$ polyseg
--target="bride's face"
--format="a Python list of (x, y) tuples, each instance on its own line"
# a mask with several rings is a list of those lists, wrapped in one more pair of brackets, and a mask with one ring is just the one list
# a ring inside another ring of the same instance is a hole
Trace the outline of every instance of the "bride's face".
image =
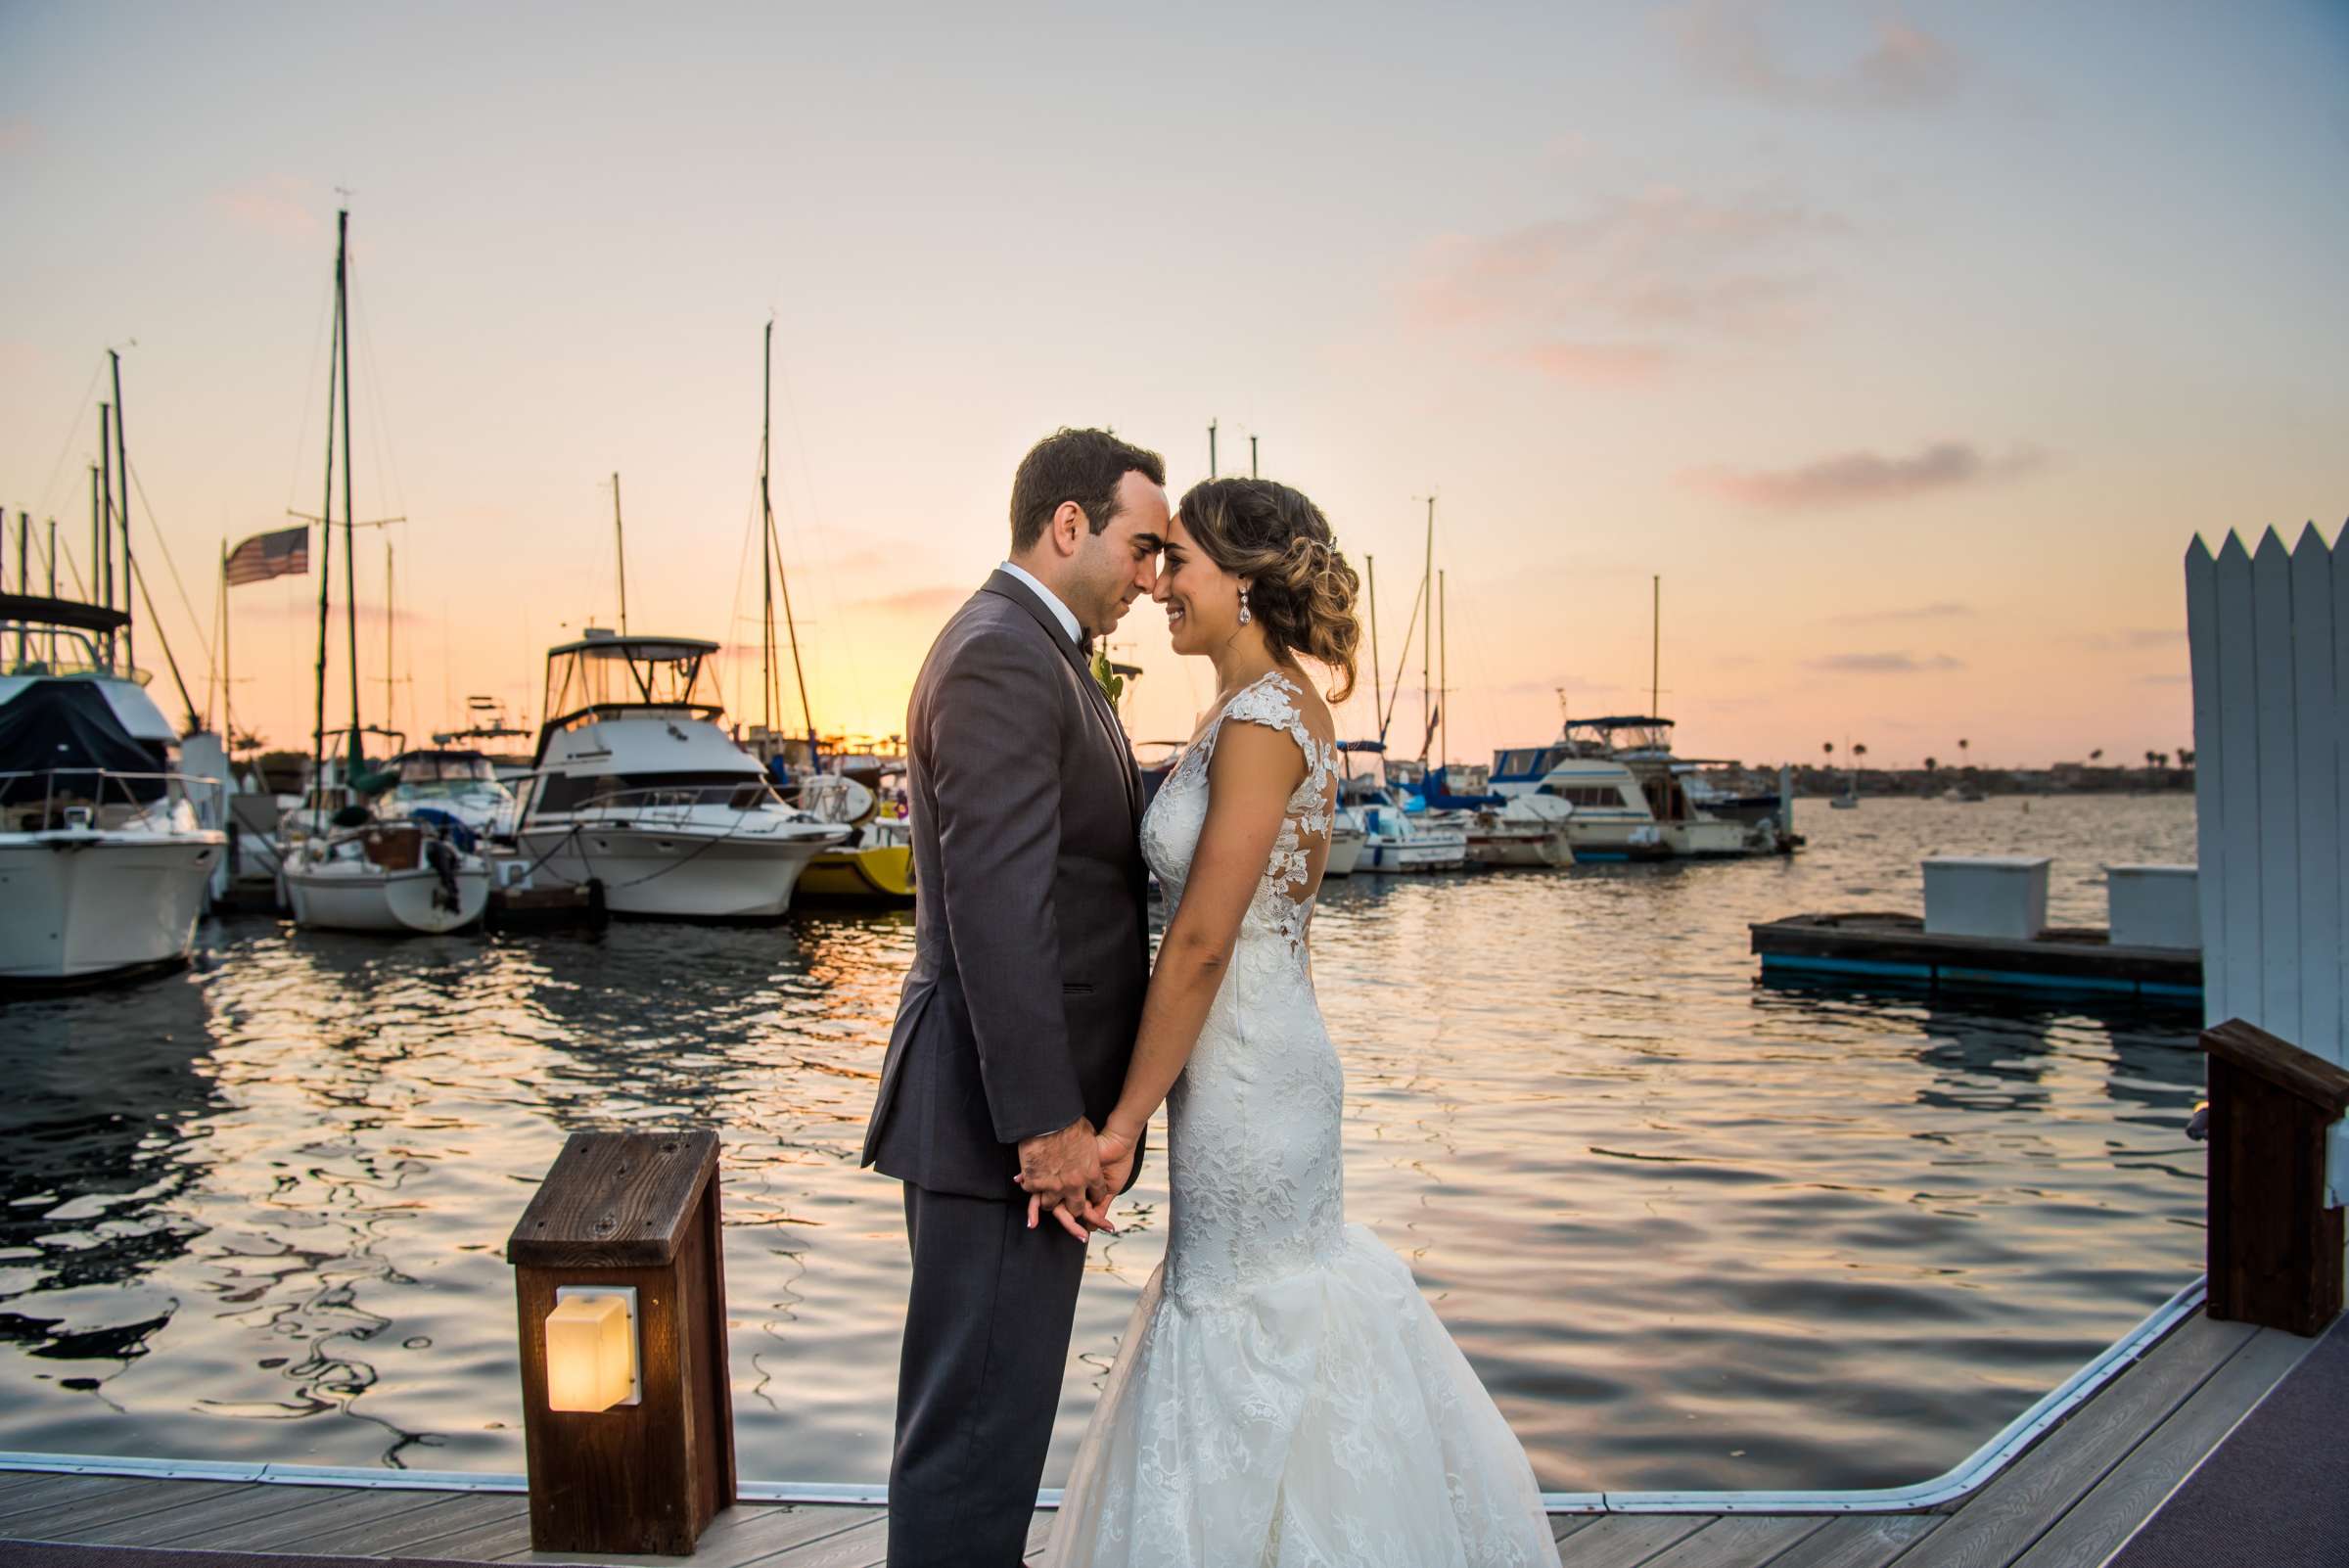
[(1239, 577), (1222, 570), (1198, 547), (1178, 514), (1171, 523), (1151, 598), (1165, 608), (1174, 651), (1182, 655), (1204, 654), (1229, 640), (1238, 627)]

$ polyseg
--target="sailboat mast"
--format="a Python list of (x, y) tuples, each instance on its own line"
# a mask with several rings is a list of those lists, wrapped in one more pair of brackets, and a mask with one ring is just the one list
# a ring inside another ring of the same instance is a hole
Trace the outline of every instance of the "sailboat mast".
[(325, 422), (327, 435), (324, 486), (320, 519), (321, 548), (317, 657), (314, 689), (313, 765), (311, 781), (312, 832), (320, 831), (326, 794), (323, 747), (328, 654), (332, 543), (332, 501), (334, 490), (335, 413), (337, 401), (336, 367), (345, 350), (344, 300), (341, 287), (343, 266), (340, 240), (336, 266), (337, 286), (328, 384), (329, 405)]
[(1377, 737), (1382, 743), (1385, 735), (1385, 706), (1383, 696), (1383, 674), (1380, 663), (1376, 609), (1374, 557), (1365, 555), (1367, 596), (1373, 655), (1374, 717), (1377, 721)]
[(771, 350), (772, 319), (765, 328), (762, 367), (762, 418), (760, 474), (761, 508), (761, 588), (762, 592), (761, 689), (761, 721), (771, 746), (774, 734), (773, 635), (773, 560), (771, 511), (768, 502), (769, 450), (771, 441)]
[[(343, 448), (343, 474), (345, 536), (346, 645), (348, 650), (352, 732), (350, 739), (352, 774), (361, 756), (360, 676), (357, 663), (355, 602), (355, 523), (352, 477), (354, 461), (350, 433), (350, 392), (351, 333), (344, 331), (341, 357)], [(338, 213), (339, 239), (337, 268), (338, 312), (347, 323), (347, 208)]]
[[(115, 607), (113, 538), (114, 499), (112, 440), (112, 405), (103, 402), (99, 405), (101, 461), (100, 470), (100, 531), (104, 569), (103, 576), (104, 602), (109, 610)], [(115, 634), (110, 630), (105, 636), (106, 656), (110, 667), (114, 664)]]
[[(131, 608), (134, 580), (130, 524), (131, 502), (131, 482), (127, 466), (124, 411), (120, 389), (118, 352), (110, 348), (116, 468), (120, 490), (121, 547), (123, 570), (123, 609), (127, 616)], [(123, 630), (123, 663), (126, 669), (135, 668), (132, 622), (126, 619)]]
[(623, 637), (627, 632), (627, 619), (625, 579), (624, 534), (622, 528), (621, 486), (620, 475), (615, 471), (613, 477), (616, 556), (619, 577), (620, 628)]
[(768, 489), (768, 455), (771, 449), (771, 347), (773, 324), (771, 318), (765, 332), (765, 382), (767, 390), (762, 396), (762, 427), (760, 489), (765, 530), (773, 547), (776, 580), (781, 592), (786, 632), (789, 639), (797, 686), (806, 729), (809, 767), (815, 764), (816, 738), (789, 593), (788, 578), (783, 569)]
[(218, 595), (218, 623), (221, 733), (225, 747), (232, 755), (235, 740), (231, 692), (231, 629), (230, 609), (225, 573), (228, 554), (226, 538), (221, 542)]
[(1439, 663), (1438, 667), (1439, 694), (1443, 701), (1439, 713), (1441, 716), (1442, 734), (1441, 757), (1446, 765), (1450, 761), (1449, 736), (1448, 613), (1446, 606), (1445, 574), (1438, 573), (1438, 601), (1439, 615), (1442, 621), (1442, 632), (1439, 644)]
[(388, 529), (385, 535), (386, 551), (386, 646), (387, 728), (397, 729), (395, 701), (393, 642), (395, 620), (394, 563), (392, 542)]
[(1660, 713), (1660, 575), (1656, 575), (1652, 582), (1653, 595), (1651, 615), (1651, 693), (1650, 717), (1658, 716)]
[[(1433, 617), (1431, 614), (1422, 631), (1422, 658), (1423, 722), (1426, 726), (1420, 759), (1423, 768), (1428, 759), (1429, 746), (1433, 738), (1435, 714), (1430, 675), (1430, 652), (1433, 641)], [(1431, 495), (1428, 499), (1428, 516), (1426, 531), (1426, 550), (1421, 592), (1424, 596), (1433, 584), (1432, 549), (1435, 498)]]

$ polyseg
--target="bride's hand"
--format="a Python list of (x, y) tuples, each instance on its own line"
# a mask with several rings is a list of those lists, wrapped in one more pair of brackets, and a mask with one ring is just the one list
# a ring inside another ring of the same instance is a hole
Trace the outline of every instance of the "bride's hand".
[(1112, 1125), (1104, 1127), (1097, 1138), (1097, 1149), (1105, 1179), (1113, 1195), (1123, 1191), (1132, 1173), (1139, 1137), (1138, 1132), (1125, 1130)]

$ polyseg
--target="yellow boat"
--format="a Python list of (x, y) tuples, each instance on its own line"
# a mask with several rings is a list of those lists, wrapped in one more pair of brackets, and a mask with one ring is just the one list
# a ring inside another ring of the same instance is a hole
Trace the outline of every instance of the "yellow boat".
[(912, 853), (909, 846), (885, 844), (868, 848), (846, 848), (819, 853), (802, 869), (796, 888), (797, 895), (812, 898), (910, 903), (915, 896)]

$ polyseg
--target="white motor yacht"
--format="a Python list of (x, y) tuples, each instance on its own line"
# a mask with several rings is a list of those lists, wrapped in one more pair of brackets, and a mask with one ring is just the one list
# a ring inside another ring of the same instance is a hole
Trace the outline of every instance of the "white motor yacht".
[(624, 634), (592, 627), (582, 639), (550, 649), (535, 770), (524, 794), (517, 843), (531, 863), (564, 882), (600, 884), (606, 907), (613, 914), (703, 919), (765, 919), (785, 914), (801, 871), (820, 853), (847, 842), (852, 830), (783, 803), (760, 765), (718, 728), (723, 710), (701, 690), (706, 662), (717, 644), (691, 638)]
[(1670, 748), (1671, 719), (1636, 715), (1568, 720), (1560, 739), (1543, 747), (1497, 751), (1490, 780), (1491, 791), (1503, 796), (1542, 795), (1561, 800), (1571, 807), (1566, 833), (1576, 860), (1588, 861), (1735, 857), (1789, 853), (1799, 841), (1786, 829), (1786, 814), (1736, 816), (1717, 812), (1692, 796), (1687, 781), (1699, 764), (1676, 758)]
[(144, 676), (117, 654), (116, 635), (130, 624), (122, 611), (33, 595), (0, 593), (0, 984), (93, 983), (179, 963), (187, 958), (207, 887), (226, 851), (226, 834), (200, 825), (199, 805), (215, 807), (224, 780), (189, 777), (175, 767), (176, 732), (144, 689)]
[(1485, 806), (1472, 813), (1466, 826), (1469, 859), (1482, 865), (1514, 867), (1561, 867), (1575, 863), (1570, 828), (1574, 808), (1559, 797), (1538, 794), (1509, 797), (1497, 806)]

